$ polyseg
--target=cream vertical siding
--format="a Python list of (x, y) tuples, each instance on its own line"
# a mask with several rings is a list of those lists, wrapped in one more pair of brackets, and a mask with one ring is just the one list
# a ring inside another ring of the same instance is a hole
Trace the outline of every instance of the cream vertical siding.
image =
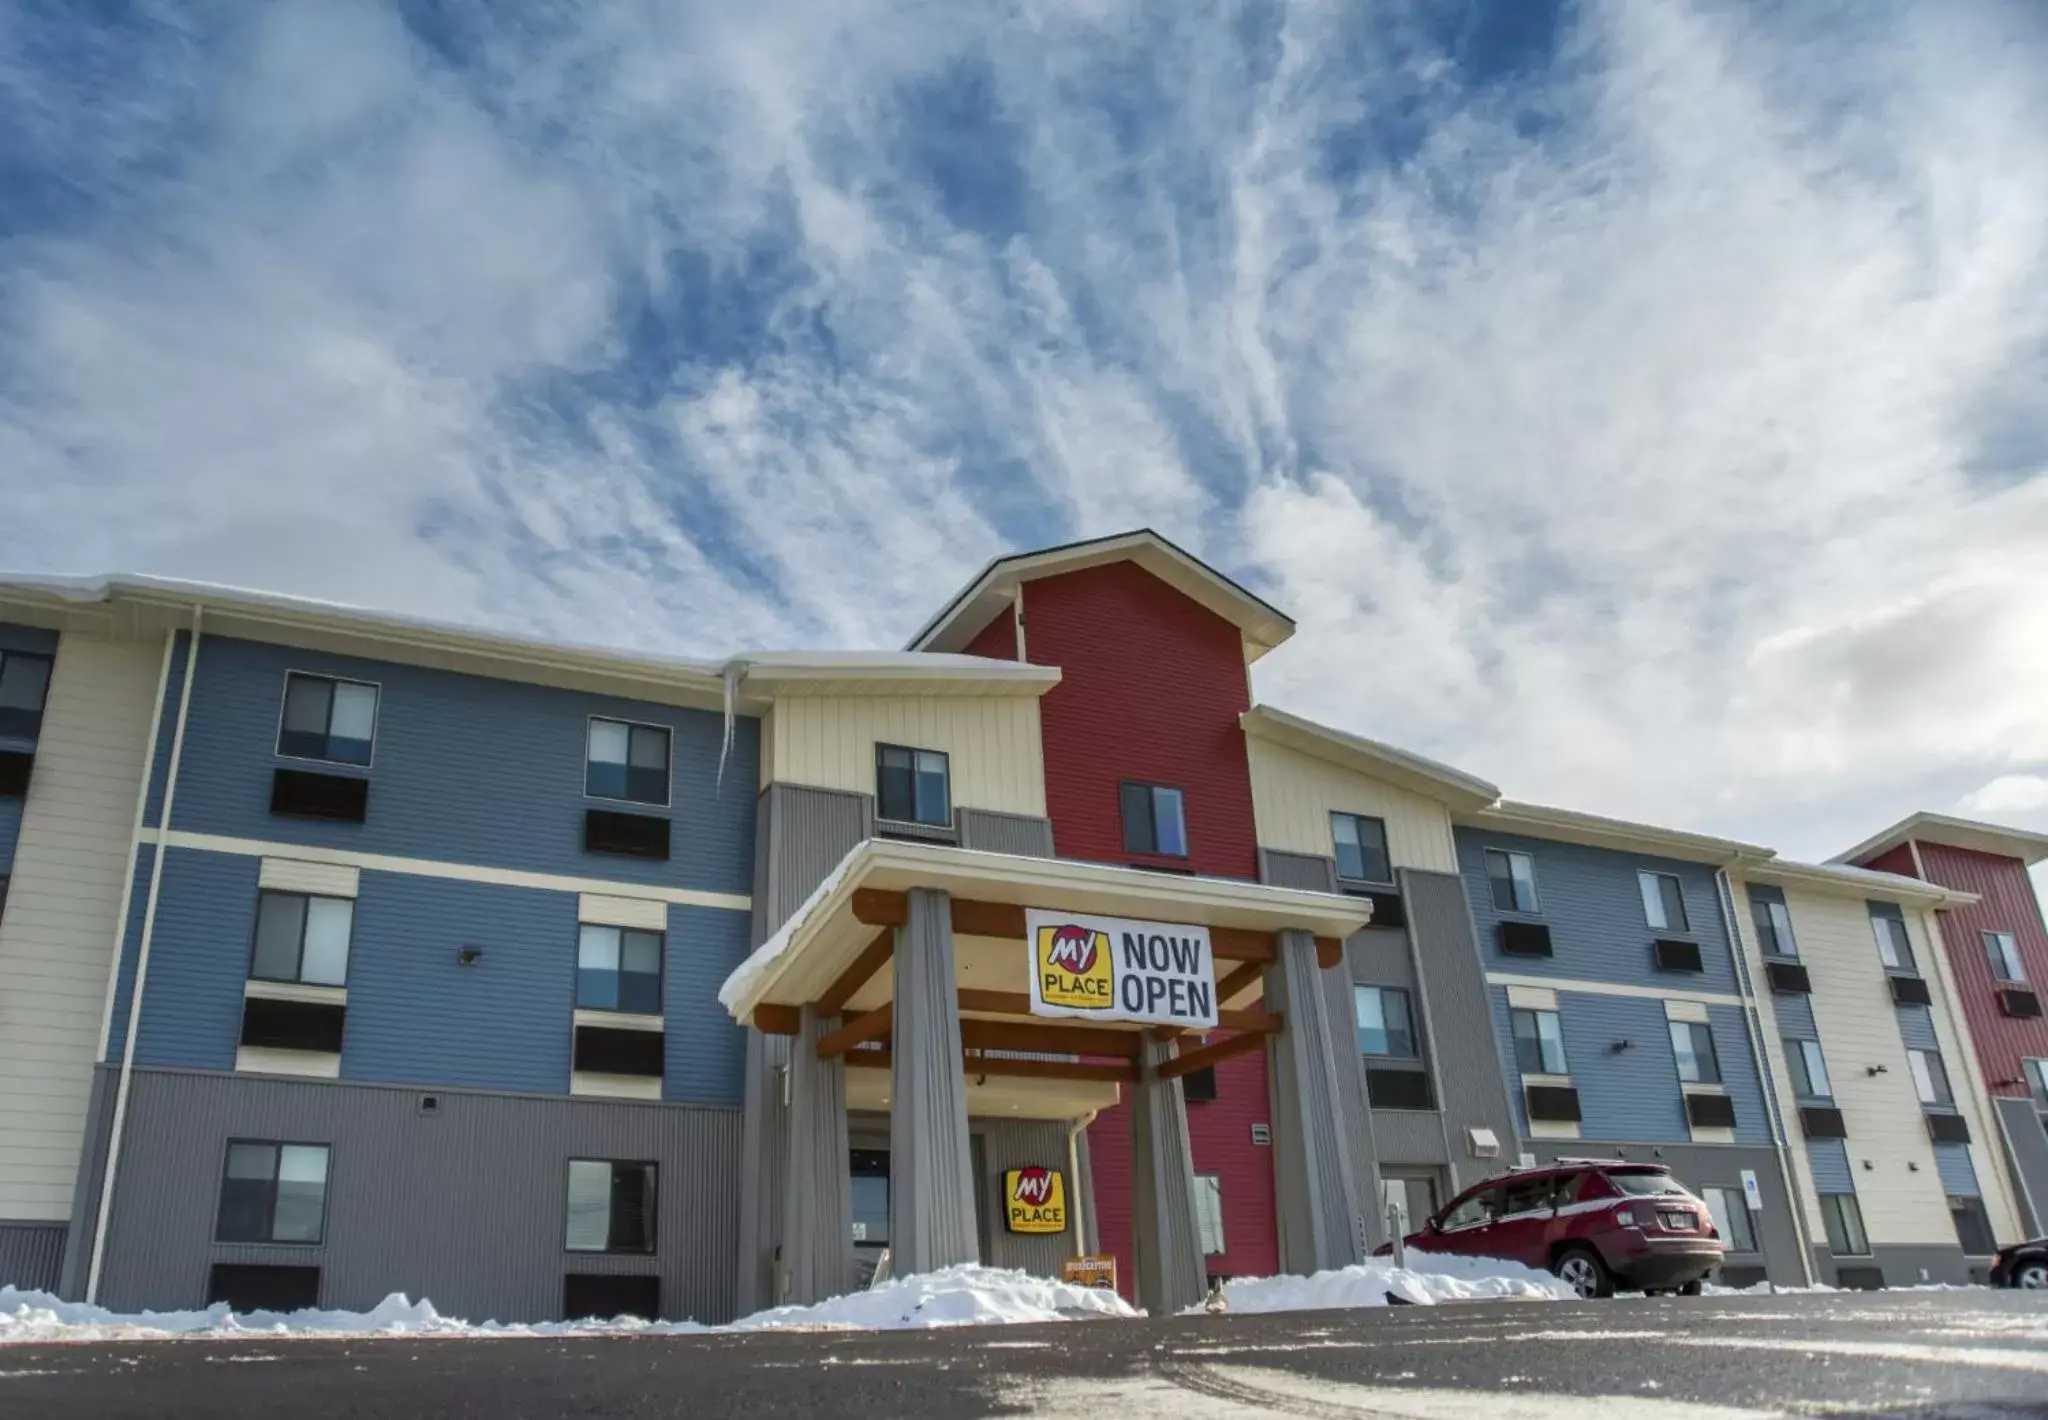
[[(1783, 1030), (1776, 1017), (1774, 993), (1769, 989), (1764, 960), (1750, 915), (1746, 883), (1738, 878), (1730, 883), (1735, 906), (1733, 922), (1749, 980), (1753, 983), (1755, 1005), (1781, 1128), (1789, 1146), (1781, 1148), (1781, 1157), (1788, 1163), (1808, 1246), (1818, 1245), (1824, 1241), (1824, 1225), (1799, 1122), (1799, 1109), (1783, 1047)], [(1829, 1067), (1833, 1068), (1833, 1056), (1826, 1056)], [(1828, 1044), (1824, 1037), (1821, 1042), (1824, 1054)]]
[(1916, 957), (1933, 990), (1932, 1020), (1957, 1107), (1967, 1120), (1971, 1136), (1970, 1156), (1995, 1241), (2001, 1244), (2022, 1240), (2024, 1232), (2016, 1201), (2009, 1187), (1998, 1119), (1993, 1116), (1987, 1088), (1957, 995), (1935, 913), (1907, 913)]
[[(1865, 902), (1857, 898), (1784, 888), (1801, 962), (1808, 970), (1812, 986), (1811, 1004), (1836, 1101), (1843, 1114), (1848, 1136), (1846, 1145), (1861, 1211), (1871, 1245), (1955, 1245), (1956, 1237)], [(1915, 956), (1925, 963), (1927, 944), (1913, 911), (1906, 913)]]
[(1329, 857), (1334, 853), (1329, 814), (1337, 811), (1377, 817), (1386, 823), (1389, 852), (1395, 866), (1455, 874), (1459, 871), (1449, 812), (1443, 804), (1422, 795), (1256, 737), (1247, 738), (1258, 839), (1263, 848)]
[(106, 994), (163, 656), (163, 643), (119, 641), (74, 632), (63, 635), (56, 659), (0, 935), (0, 1219), (65, 1221), (69, 1214)]
[(1038, 699), (1027, 696), (957, 697), (794, 697), (779, 700), (763, 729), (771, 744), (766, 756), (778, 782), (875, 794), (876, 745), (887, 743), (948, 753), (952, 795), (955, 808), (971, 808), (1042, 817), (1046, 813)]

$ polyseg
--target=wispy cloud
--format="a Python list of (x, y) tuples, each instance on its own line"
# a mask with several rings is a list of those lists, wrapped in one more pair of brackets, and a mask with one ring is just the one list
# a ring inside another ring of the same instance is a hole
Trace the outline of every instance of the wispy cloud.
[(0, 127), (23, 136), (0, 187), (0, 561), (46, 567), (141, 567), (686, 652), (785, 642), (892, 644), (993, 551), (1151, 522), (1297, 611), (1303, 633), (1260, 670), (1263, 696), (1472, 766), (1522, 796), (1730, 831), (1819, 854), (1917, 803), (2047, 823), (2048, 567), (2048, 16), (2024, 1), (1786, 7), (1629, 0), (1564, 5), (1246, 4), (1219, 12), (1111, 3), (676, 6), (647, 2), (521, 8), (164, 6), (114, 30), (73, 18), (0, 20)]

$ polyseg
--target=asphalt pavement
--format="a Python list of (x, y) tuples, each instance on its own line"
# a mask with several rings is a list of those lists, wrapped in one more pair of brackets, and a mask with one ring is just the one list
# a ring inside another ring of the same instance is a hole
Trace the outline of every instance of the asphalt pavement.
[(1226, 1316), (887, 1333), (783, 1333), (690, 1338), (166, 1341), (0, 1348), (0, 1415), (12, 1420), (208, 1417), (459, 1417), (494, 1420), (565, 1417), (889, 1416), (962, 1417), (1029, 1415), (1114, 1420), (1275, 1415), (1324, 1420), (1452, 1420), (1473, 1415), (1498, 1420), (1710, 1420), (1778, 1414), (1916, 1417), (2048, 1416), (2048, 1296), (1974, 1291), (1619, 1301), (1568, 1305), (1501, 1303), (1254, 1317)]

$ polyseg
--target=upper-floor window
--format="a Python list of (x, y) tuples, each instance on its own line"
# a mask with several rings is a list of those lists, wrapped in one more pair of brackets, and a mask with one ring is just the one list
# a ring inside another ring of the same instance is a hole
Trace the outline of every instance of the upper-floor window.
[(1177, 788), (1126, 781), (1120, 791), (1125, 852), (1185, 857), (1189, 851), (1182, 790)]
[(322, 1145), (236, 1140), (229, 1143), (217, 1214), (216, 1240), (220, 1242), (318, 1244), (323, 1240), (329, 1157), (329, 1147)]
[(587, 797), (667, 807), (670, 796), (670, 732), (669, 728), (593, 717), (589, 722), (586, 769), (586, 793)]
[(1943, 1062), (1938, 1052), (1908, 1049), (1908, 1059), (1918, 1099), (1924, 1105), (1953, 1105), (1953, 1095)]
[(1739, 1188), (1707, 1187), (1700, 1190), (1701, 1199), (1707, 1205), (1717, 1233), (1722, 1239), (1728, 1251), (1753, 1252), (1757, 1250), (1757, 1242), (1744, 1191)]
[(1511, 1022), (1519, 1072), (1525, 1075), (1569, 1075), (1569, 1070), (1562, 1039), (1560, 1018), (1557, 1011), (1517, 1008), (1511, 1011)]
[(2030, 1058), (2022, 1061), (2023, 1074), (2030, 1093), (2037, 1107), (2048, 1113), (2048, 1060)]
[(1532, 857), (1528, 853), (1487, 848), (1484, 854), (1494, 905), (1497, 910), (1530, 913), (1539, 911)]
[(1361, 1055), (1414, 1058), (1417, 1053), (1408, 992), (1401, 989), (1362, 985), (1354, 987), (1356, 1026)]
[(1796, 1096), (1803, 1098), (1832, 1098), (1831, 1086), (1820, 1045), (1817, 1041), (1785, 1038), (1783, 1042), (1788, 1070), (1791, 1076)]
[(1670, 1021), (1669, 1031), (1680, 1080), (1685, 1083), (1704, 1084), (1720, 1084), (1722, 1079), (1710, 1026), (1701, 1022)]
[(1781, 889), (1759, 885), (1750, 885), (1748, 889), (1753, 922), (1764, 955), (1790, 958), (1797, 956), (1797, 946), (1787, 904)]
[(1384, 821), (1379, 818), (1339, 812), (1330, 814), (1338, 877), (1343, 879), (1372, 883), (1391, 883), (1393, 877)]
[(662, 1012), (662, 975), (664, 935), (657, 932), (585, 923), (580, 927), (576, 1003), (579, 1008), (655, 1015)]
[(17, 651), (0, 651), (0, 737), (31, 739), (38, 735), (43, 714), (52, 662), (48, 656)]
[(378, 686), (291, 671), (287, 676), (277, 749), (280, 756), (366, 766), (372, 762), (379, 698)]
[(1840, 1256), (1869, 1256), (1870, 1249), (1856, 1197), (1852, 1194), (1820, 1194), (1820, 1201), (1826, 1237), (1830, 1253)]
[(266, 890), (260, 893), (255, 936), (249, 975), (258, 980), (340, 987), (346, 984), (354, 905), (351, 899)]
[(1639, 886), (1648, 925), (1654, 929), (1682, 932), (1690, 931), (1681, 883), (1676, 875), (1642, 870), (1639, 874)]
[(1915, 970), (1915, 961), (1902, 912), (1894, 903), (1870, 903), (1868, 909), (1883, 964), (1890, 969), (1908, 971)]
[(655, 1252), (656, 1167), (655, 1163), (578, 1159), (569, 1162), (567, 1188), (566, 1250), (576, 1252), (649, 1253)]
[(948, 755), (942, 752), (889, 745), (877, 745), (877, 814), (882, 820), (943, 827), (951, 824), (951, 812)]
[(2004, 982), (2024, 982), (2026, 978), (2015, 935), (2007, 932), (1989, 931), (1982, 934), (1987, 954), (1995, 979)]

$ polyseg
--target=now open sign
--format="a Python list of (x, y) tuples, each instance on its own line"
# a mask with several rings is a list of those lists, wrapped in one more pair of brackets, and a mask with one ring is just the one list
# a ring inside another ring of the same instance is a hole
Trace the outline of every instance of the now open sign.
[(1031, 1011), (1037, 1015), (1212, 1028), (1218, 1023), (1214, 965), (1209, 933), (1204, 927), (1028, 909), (1026, 914), (1031, 962)]

